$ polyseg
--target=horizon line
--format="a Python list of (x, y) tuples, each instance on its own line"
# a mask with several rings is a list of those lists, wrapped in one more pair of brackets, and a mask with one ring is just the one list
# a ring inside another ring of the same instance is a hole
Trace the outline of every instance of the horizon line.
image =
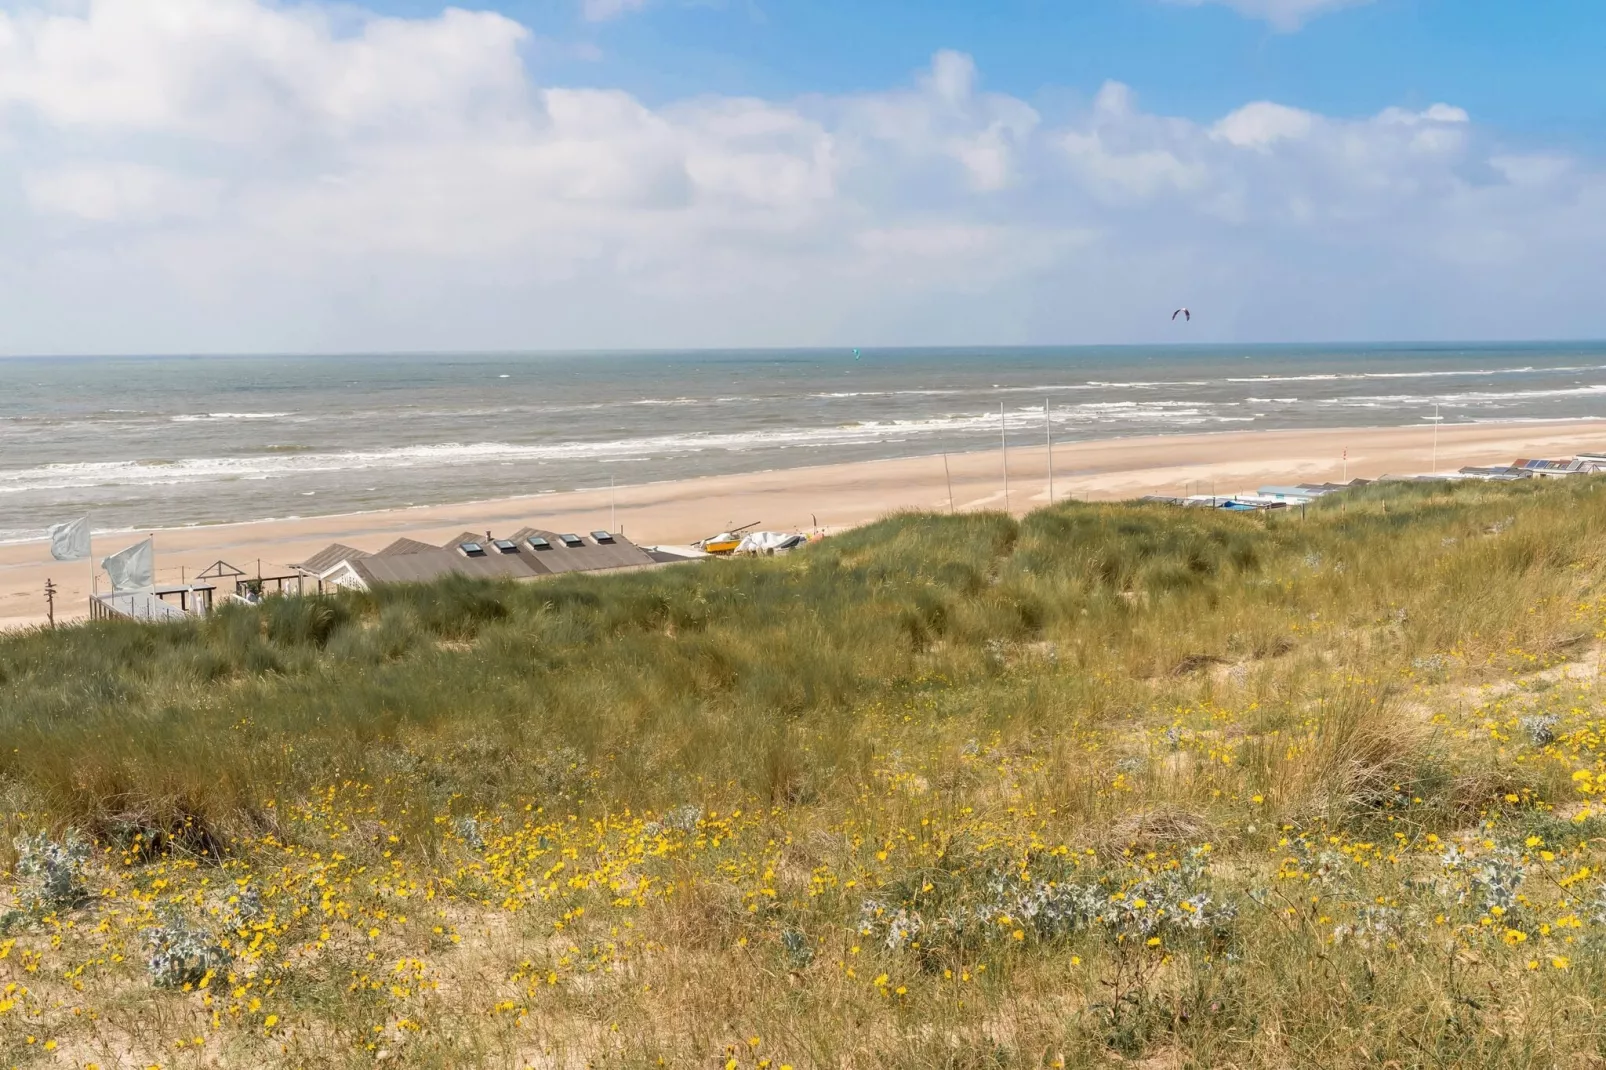
[(896, 344), (864, 346), (836, 345), (788, 345), (631, 348), (320, 350), (246, 350), (171, 352), (0, 353), (0, 361), (105, 360), (182, 360), (300, 358), (352, 359), (394, 357), (584, 357), (668, 356), (680, 354), (822, 353), (843, 352), (879, 353), (942, 352), (1151, 349), (1204, 350), (1236, 348), (1259, 349), (1296, 349), (1335, 348), (1500, 349), (1531, 346), (1567, 347), (1606, 346), (1606, 338), (1541, 338), (1486, 340), (1444, 339), (1411, 339), (1323, 341), (1050, 343)]

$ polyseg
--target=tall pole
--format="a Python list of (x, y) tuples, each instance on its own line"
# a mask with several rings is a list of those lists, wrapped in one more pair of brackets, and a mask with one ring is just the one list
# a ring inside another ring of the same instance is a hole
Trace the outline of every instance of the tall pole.
[(1343, 451), (1343, 481), (1348, 484), (1347, 467), (1347, 447), (1345, 447)]
[(1000, 409), (1001, 445), (1003, 477), (1003, 491), (1006, 513), (1010, 512), (1010, 507), (1007, 460), (1007, 426), (1005, 420), (1005, 406), (1001, 401)]
[(57, 588), (51, 579), (47, 578), (45, 589), (45, 595), (47, 603), (47, 614), (49, 626), (52, 630), (55, 628), (54, 609), (55, 596)]
[(950, 511), (950, 515), (954, 514), (955, 510), (954, 498), (947, 454), (943, 452), (943, 459)]
[(1047, 446), (1047, 465), (1048, 499), (1051, 507), (1054, 503), (1054, 483), (1052, 428), (1051, 429), (1049, 400), (1045, 399), (1044, 409), (1045, 415), (1045, 434)]
[(1439, 414), (1440, 406), (1436, 402), (1433, 422), (1432, 470), (1435, 475), (1438, 471), (1437, 456), (1437, 446), (1439, 422), (1441, 418)]
[(617, 532), (616, 501), (616, 496), (615, 477), (610, 476), (610, 529)]

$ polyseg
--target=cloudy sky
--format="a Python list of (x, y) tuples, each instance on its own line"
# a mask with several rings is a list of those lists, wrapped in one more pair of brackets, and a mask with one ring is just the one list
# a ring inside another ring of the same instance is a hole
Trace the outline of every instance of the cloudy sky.
[[(161, 353), (1203, 341), (1598, 338), (1606, 333), (1606, 5), (1597, 0), (547, 0), (503, 0), (451, 9), (430, 0), (292, 3), (287, 0), (0, 0), (0, 353)], [(1197, 313), (1186, 329), (1167, 319), (1179, 303)]]

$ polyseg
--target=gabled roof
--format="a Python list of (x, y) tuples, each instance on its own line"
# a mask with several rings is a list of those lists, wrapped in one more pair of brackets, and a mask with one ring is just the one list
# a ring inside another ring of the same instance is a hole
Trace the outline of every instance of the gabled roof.
[[(648, 566), (658, 563), (651, 555), (622, 536), (615, 533), (611, 544), (599, 544), (586, 535), (580, 535), (582, 545), (575, 547), (564, 546), (558, 533), (526, 526), (509, 537), (520, 545), (521, 555), (536, 559), (549, 570), (554, 573)], [(532, 536), (542, 536), (551, 543), (551, 548), (539, 551), (529, 550), (527, 540)]]
[(409, 538), (401, 537), (377, 552), (374, 556), (391, 556), (409, 554), (425, 551), (432, 551), (440, 549), (433, 545)]
[(471, 532), (465, 531), (456, 537), (444, 543), (441, 548), (455, 551), (462, 543), (469, 542), (478, 543), (484, 545), (489, 541), (484, 532)]
[(304, 561), (291, 567), (299, 571), (312, 575), (320, 575), (345, 560), (352, 560), (370, 556), (365, 552), (337, 542), (319, 551)]
[(427, 551), (386, 556), (371, 556), (350, 562), (352, 569), (368, 585), (388, 583), (427, 582), (454, 575), (493, 579), (498, 578), (529, 579), (547, 573), (541, 564), (530, 560), (530, 555), (492, 555), (476, 558), (468, 558), (453, 550), (434, 548)]

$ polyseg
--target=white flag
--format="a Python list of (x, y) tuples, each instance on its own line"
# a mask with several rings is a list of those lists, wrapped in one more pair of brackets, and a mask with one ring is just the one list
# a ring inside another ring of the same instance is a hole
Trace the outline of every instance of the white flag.
[(49, 529), (52, 557), (59, 561), (71, 561), (82, 560), (90, 556), (90, 534), (89, 519), (87, 516), (74, 521), (53, 525)]
[(111, 580), (114, 591), (149, 589), (154, 588), (154, 555), (153, 540), (149, 538), (125, 549), (104, 559), (101, 564)]

